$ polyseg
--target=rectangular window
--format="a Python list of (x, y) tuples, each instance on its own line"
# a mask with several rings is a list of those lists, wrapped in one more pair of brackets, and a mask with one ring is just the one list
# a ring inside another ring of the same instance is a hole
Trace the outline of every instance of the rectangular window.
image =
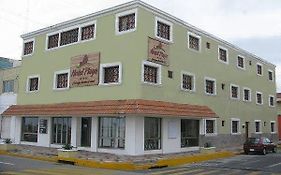
[(211, 79), (205, 78), (205, 93), (209, 95), (216, 95), (216, 81), (213, 79)]
[(215, 134), (216, 132), (216, 124), (215, 120), (210, 120), (206, 119), (205, 122), (205, 132), (207, 135), (210, 134)]
[(199, 120), (195, 120), (183, 119), (181, 121), (181, 146), (182, 148), (187, 147), (199, 146)]
[(273, 81), (273, 71), (269, 70), (268, 71), (268, 79), (271, 81)]
[(145, 117), (144, 120), (144, 150), (157, 150), (161, 149), (161, 118)]
[(58, 47), (59, 39), (59, 33), (56, 34), (48, 36), (48, 49), (54, 48)]
[(34, 41), (27, 41), (29, 42), (25, 42), (24, 45), (23, 55), (26, 56), (24, 55), (29, 55), (33, 53), (34, 47)]
[(195, 76), (189, 73), (182, 73), (182, 90), (195, 91)]
[(200, 51), (200, 40), (201, 40), (200, 36), (196, 35), (192, 33), (188, 32), (188, 48), (198, 51)]
[(14, 80), (5, 80), (7, 81), (3, 81), (3, 87), (2, 92), (5, 93), (14, 92)]
[(274, 96), (270, 95), (269, 98), (269, 105), (270, 107), (274, 107), (275, 105), (274, 103), (275, 99), (274, 101)]
[(101, 64), (101, 69), (100, 78), (100, 84), (117, 84), (121, 83), (121, 75), (122, 71), (121, 66), (122, 68), (121, 63), (114, 63), (110, 64)]
[(60, 38), (60, 46), (66, 45), (77, 42), (78, 40), (79, 28), (74, 28), (76, 29), (69, 30), (61, 33)]
[(134, 14), (130, 14), (123, 16), (119, 17), (119, 32), (126, 31), (132, 29), (136, 28), (135, 27), (135, 14), (133, 13)]
[(223, 62), (224, 63), (228, 63), (228, 50), (227, 49), (220, 46), (219, 45), (218, 52), (218, 57), (219, 61)]
[(31, 92), (38, 91), (39, 89), (39, 76), (30, 76), (29, 78), (28, 76), (27, 83), (27, 92)]
[(172, 41), (172, 23), (169, 22), (163, 19), (161, 19), (157, 17), (154, 19), (156, 20), (155, 29), (155, 33), (156, 37), (161, 38), (159, 39), (163, 39), (170, 42)]
[(262, 64), (257, 63), (257, 73), (258, 75), (262, 75)]
[(240, 125), (239, 127), (240, 123), (240, 120), (238, 119), (231, 119), (231, 134), (239, 134), (240, 132)]
[(52, 143), (55, 144), (70, 144), (71, 142), (71, 117), (53, 117), (52, 120)]
[(37, 142), (38, 138), (38, 117), (23, 117), (22, 120), (22, 126), (21, 141), (36, 142)]
[(243, 91), (243, 100), (247, 102), (250, 102), (251, 100), (251, 90), (248, 88), (244, 88)]
[(241, 56), (238, 56), (237, 59), (237, 64), (238, 68), (246, 69), (245, 68), (245, 58)]
[(256, 103), (262, 105), (263, 104), (263, 100), (262, 93), (258, 92), (256, 92)]
[(143, 70), (142, 76), (142, 80), (144, 83), (155, 84), (161, 84), (161, 65), (160, 65), (153, 63), (145, 61), (143, 63), (142, 72)]
[(123, 117), (100, 117), (99, 120), (99, 139), (98, 137), (99, 143), (99, 147), (102, 148), (120, 148), (124, 149), (125, 147), (125, 129), (126, 127), (125, 122), (125, 118)]
[(257, 133), (261, 133), (261, 121), (259, 120), (255, 120), (255, 132)]
[(271, 133), (276, 133), (275, 128), (275, 121), (271, 121), (270, 124), (271, 129)]
[(239, 90), (239, 86), (235, 85), (230, 85), (231, 97), (230, 95), (231, 99), (239, 99), (239, 95), (240, 91)]
[(87, 40), (91, 39), (95, 37), (95, 24), (90, 24), (92, 25), (88, 25), (81, 28), (81, 40), (84, 41), (82, 40)]
[(58, 71), (54, 73), (54, 89), (65, 89), (69, 88), (69, 70), (64, 70), (62, 71)]

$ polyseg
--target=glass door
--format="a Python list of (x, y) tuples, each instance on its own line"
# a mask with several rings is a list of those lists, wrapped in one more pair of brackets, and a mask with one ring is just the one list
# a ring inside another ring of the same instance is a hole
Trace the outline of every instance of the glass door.
[(92, 121), (91, 117), (82, 117), (81, 122), (81, 146), (84, 147), (90, 147), (91, 145), (91, 121)]

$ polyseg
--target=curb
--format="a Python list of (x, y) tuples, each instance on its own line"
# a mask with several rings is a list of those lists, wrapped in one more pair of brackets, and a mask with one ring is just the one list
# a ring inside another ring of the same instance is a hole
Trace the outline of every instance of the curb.
[(143, 170), (155, 168), (175, 166), (180, 165), (192, 163), (196, 163), (204, 161), (230, 157), (231, 157), (238, 154), (237, 153), (226, 151), (212, 153), (202, 154), (191, 155), (178, 157), (175, 158), (163, 159), (158, 160), (154, 163), (135, 164), (132, 162), (99, 162), (94, 160), (90, 160), (74, 158), (64, 158), (55, 156), (51, 157), (41, 157), (30, 155), (18, 154), (5, 151), (0, 151), (0, 155), (7, 155), (11, 156), (27, 158), (44, 161), (55, 162), (61, 161), (74, 163), (74, 165), (95, 168), (111, 169), (118, 170)]

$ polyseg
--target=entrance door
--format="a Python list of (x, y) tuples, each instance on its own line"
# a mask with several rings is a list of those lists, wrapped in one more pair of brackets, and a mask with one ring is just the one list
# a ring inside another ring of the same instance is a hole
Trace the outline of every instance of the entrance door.
[(84, 147), (90, 147), (91, 145), (91, 120), (92, 122), (91, 117), (82, 117), (81, 124), (81, 146)]
[(245, 125), (245, 134), (247, 140), (249, 136), (249, 122), (246, 122)]

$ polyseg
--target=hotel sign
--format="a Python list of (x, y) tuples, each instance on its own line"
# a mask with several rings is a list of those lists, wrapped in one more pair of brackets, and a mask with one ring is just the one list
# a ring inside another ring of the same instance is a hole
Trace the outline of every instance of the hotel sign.
[(90, 54), (85, 54), (72, 57), (71, 59), (70, 78), (70, 87), (78, 87), (87, 86), (98, 85), (99, 81), (99, 71), (100, 57), (100, 53), (88, 53)]
[(169, 45), (160, 41), (150, 38), (148, 38), (148, 61), (154, 62), (160, 64), (168, 66), (168, 61), (169, 49)]

